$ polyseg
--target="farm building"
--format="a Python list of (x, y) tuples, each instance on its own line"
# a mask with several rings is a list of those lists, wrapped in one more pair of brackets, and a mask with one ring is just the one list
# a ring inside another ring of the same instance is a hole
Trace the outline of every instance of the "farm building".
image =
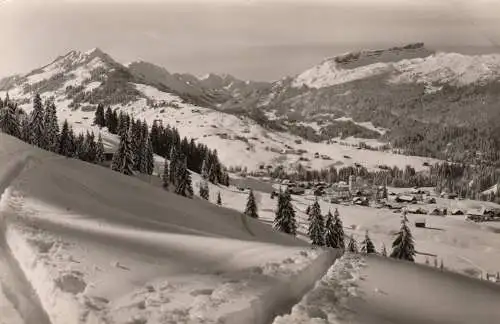
[(417, 203), (417, 199), (415, 196), (407, 195), (400, 195), (402, 196), (397, 196), (395, 199), (396, 202), (401, 203), (410, 203), (414, 204)]
[(415, 221), (415, 226), (421, 228), (425, 228), (426, 226), (426, 220), (423, 218), (421, 218)]
[(454, 209), (451, 211), (451, 215), (465, 215), (464, 211), (463, 211), (460, 209)]

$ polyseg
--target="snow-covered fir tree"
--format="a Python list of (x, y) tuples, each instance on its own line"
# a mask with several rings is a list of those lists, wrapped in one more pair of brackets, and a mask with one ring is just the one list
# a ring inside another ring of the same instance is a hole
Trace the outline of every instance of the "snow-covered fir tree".
[(57, 152), (59, 154), (68, 157), (72, 156), (72, 141), (70, 132), (70, 128), (67, 120), (65, 120), (62, 127), (61, 132), (61, 134), (59, 138), (59, 144)]
[(254, 193), (252, 189), (250, 189), (244, 213), (246, 216), (254, 218), (258, 218), (257, 204), (256, 202)]
[(369, 254), (376, 253), (376, 250), (374, 245), (369, 235), (368, 231), (366, 231), (364, 240), (362, 241), (361, 246), (361, 252)]
[(208, 180), (209, 178), (209, 166), (208, 155), (208, 151), (204, 159), (203, 159), (201, 171), (201, 175), (203, 179)]
[(415, 251), (414, 242), (412, 234), (407, 224), (406, 214), (403, 214), (400, 231), (396, 235), (396, 237), (392, 245), (392, 251), (390, 257), (414, 262)]
[(177, 183), (177, 177), (178, 159), (179, 159), (177, 151), (175, 147), (176, 146), (172, 146), (169, 156), (170, 158), (170, 171), (169, 176), (171, 185), (176, 185)]
[(35, 94), (33, 101), (33, 109), (30, 116), (29, 131), (30, 129), (30, 137), (29, 142), (34, 145), (39, 147), (44, 148), (45, 139), (44, 120), (44, 111), (41, 98), (39, 94)]
[(167, 158), (165, 158), (164, 163), (163, 173), (162, 180), (162, 184), (164, 189), (168, 189), (169, 187), (170, 179), (169, 166), (169, 162)]
[(84, 155), (84, 144), (85, 138), (83, 134), (81, 133), (77, 135), (79, 136), (74, 137), (73, 146), (73, 157), (78, 159), (82, 159), (83, 161)]
[(220, 191), (219, 190), (217, 197), (217, 205), (221, 206), (222, 204), (222, 200)]
[(104, 147), (101, 134), (99, 132), (97, 143), (96, 143), (95, 162), (97, 164), (102, 164), (104, 161)]
[(351, 235), (349, 241), (348, 245), (347, 250), (352, 253), (358, 253), (358, 248), (357, 243), (353, 235)]
[(23, 118), (22, 117), (20, 124), (21, 137), (19, 138), (25, 142), (29, 143), (30, 141), (31, 134), (29, 118), (27, 116)]
[(105, 116), (104, 107), (102, 104), (98, 104), (95, 112), (94, 123), (100, 127), (105, 127), (106, 125), (106, 120)]
[(287, 190), (284, 192), (280, 192), (278, 199), (278, 207), (276, 213), (275, 212), (274, 228), (282, 232), (296, 236), (297, 226), (295, 215), (295, 211), (292, 204), (290, 192)]
[(179, 195), (191, 198), (193, 195), (193, 191), (191, 177), (189, 170), (187, 168), (187, 162), (186, 157), (181, 157), (182, 162), (178, 163), (177, 168), (177, 175), (176, 188), (175, 193), (179, 194)]
[(7, 104), (2, 108), (0, 110), (0, 129), (5, 133), (12, 136), (19, 137), (21, 136), (21, 132), (18, 117), (16, 113), (16, 106), (13, 104)]
[(325, 228), (325, 245), (329, 247), (341, 249), (345, 249), (345, 236), (341, 219), (336, 208), (334, 215), (333, 216), (329, 210), (327, 217)]
[(149, 136), (145, 138), (144, 142), (145, 142), (142, 146), (141, 159), (140, 172), (150, 175), (153, 173), (154, 169), (154, 158), (152, 144), (150, 139)]
[(324, 245), (325, 232), (325, 228), (323, 216), (322, 217), (320, 206), (318, 201), (316, 200), (313, 204), (310, 211), (309, 217), (309, 221), (308, 235), (313, 245), (322, 246)]
[(199, 193), (200, 197), (206, 200), (209, 200), (209, 187), (208, 183), (204, 180), (203, 179), (200, 183)]
[(44, 125), (43, 127), (45, 132), (44, 141), (45, 141), (44, 146), (47, 150), (49, 150), (56, 153), (59, 145), (59, 127), (56, 109), (56, 105), (52, 102), (48, 102), (46, 106), (44, 117)]
[(128, 132), (123, 133), (123, 134), (120, 138), (120, 142), (117, 150), (113, 156), (112, 164), (111, 166), (112, 170), (128, 175), (133, 175), (133, 167), (134, 165), (133, 154), (130, 137), (132, 136), (132, 132), (131, 127)]
[(386, 246), (383, 242), (381, 249), (381, 255), (383, 256), (387, 256), (387, 251)]

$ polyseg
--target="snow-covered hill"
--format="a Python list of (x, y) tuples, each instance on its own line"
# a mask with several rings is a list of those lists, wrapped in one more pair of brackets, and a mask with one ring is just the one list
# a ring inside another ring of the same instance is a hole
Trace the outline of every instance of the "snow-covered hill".
[[(135, 118), (144, 119), (151, 125), (155, 120), (178, 128), (182, 136), (191, 137), (217, 151), (223, 163), (227, 166), (239, 166), (254, 170), (262, 167), (282, 165), (286, 167), (295, 167), (299, 162), (304, 166), (316, 169), (332, 166), (346, 166), (358, 163), (369, 168), (375, 168), (379, 165), (397, 166), (402, 169), (408, 164), (419, 170), (424, 169), (423, 162), (434, 162), (430, 159), (409, 157), (378, 151), (359, 150), (355, 147), (337, 144), (314, 143), (288, 133), (266, 129), (250, 118), (194, 104), (196, 102), (205, 101), (222, 87), (236, 99), (241, 92), (249, 91), (242, 83), (253, 89), (262, 85), (237, 80), (229, 76), (224, 77), (213, 75), (198, 79), (193, 76), (174, 74), (151, 64), (142, 62), (130, 64), (126, 67), (118, 63), (98, 48), (84, 53), (73, 51), (44, 67), (23, 75), (1, 82), (0, 97), (5, 97), (8, 92), (11, 99), (17, 100), (20, 106), (28, 112), (32, 109), (31, 98), (35, 92), (39, 92), (43, 99), (54, 98), (60, 122), (67, 119), (77, 131), (91, 130), (97, 132), (98, 128), (92, 125), (96, 105), (101, 102), (115, 109), (126, 111)], [(109, 144), (116, 143), (115, 137), (102, 130), (105, 142)], [(359, 127), (366, 129), (374, 129), (377, 134), (379, 129), (368, 123), (359, 123)], [(315, 153), (329, 157), (331, 159), (315, 158)], [(345, 142), (356, 143), (358, 140), (347, 138)], [(374, 141), (369, 143), (376, 147), (378, 142)]]
[(1, 188), (0, 213), (1, 231), (0, 256), (0, 297), (3, 323), (49, 323), (53, 324), (94, 323), (221, 323), (267, 323), (292, 299), (299, 298), (333, 262), (335, 251), (312, 250), (305, 242), (274, 231), (271, 227), (256, 220), (248, 219), (239, 213), (198, 199), (189, 200), (137, 180), (88, 163), (53, 155), (30, 146), (0, 133), (0, 182)]

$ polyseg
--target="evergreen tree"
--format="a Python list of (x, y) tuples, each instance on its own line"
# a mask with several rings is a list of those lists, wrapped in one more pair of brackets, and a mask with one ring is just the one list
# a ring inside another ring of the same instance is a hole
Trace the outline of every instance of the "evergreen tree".
[(402, 220), (400, 231), (396, 235), (396, 237), (392, 245), (393, 250), (390, 256), (393, 258), (405, 260), (410, 261), (414, 261), (415, 251), (413, 238), (410, 230), (407, 224), (407, 219), (405, 213)]
[(153, 173), (154, 169), (154, 157), (152, 144), (150, 138), (148, 137), (150, 136), (146, 137), (145, 142), (142, 147), (141, 155), (141, 159), (140, 172), (150, 175)]
[(133, 175), (133, 168), (134, 162), (133, 157), (133, 153), (131, 145), (131, 140), (132, 132), (130, 128), (129, 131), (124, 133), (121, 137), (118, 149), (113, 156), (112, 164), (111, 166), (112, 170), (128, 175)]
[(168, 189), (170, 180), (169, 167), (168, 159), (166, 158), (165, 157), (163, 172), (163, 178), (162, 176), (163, 183), (163, 187), (164, 189)]
[(292, 205), (290, 192), (288, 190), (284, 192), (280, 192), (278, 199), (278, 208), (275, 215), (274, 228), (282, 232), (293, 235), (296, 235), (297, 227), (295, 216), (295, 212)]
[(20, 128), (21, 133), (21, 137), (20, 138), (25, 142), (29, 143), (30, 141), (31, 132), (30, 129), (30, 125), (29, 120), (27, 116), (25, 116), (25, 117), (21, 119)]
[(44, 137), (45, 133), (44, 128), (44, 111), (41, 98), (39, 94), (35, 94), (33, 101), (33, 111), (31, 112), (30, 119), (29, 130), (30, 128), (30, 137), (29, 142), (34, 145), (39, 147), (44, 148), (44, 141), (45, 143)]
[(437, 268), (438, 267), (438, 263), (437, 258), (434, 258), (434, 267)]
[(95, 162), (97, 164), (102, 164), (104, 161), (104, 147), (102, 139), (100, 132), (99, 134), (97, 144), (96, 143)]
[(347, 249), (348, 249), (349, 252), (354, 253), (358, 253), (358, 249), (356, 240), (354, 238), (352, 234), (350, 237), (350, 238)]
[(200, 184), (199, 193), (200, 197), (206, 200), (209, 200), (209, 187), (208, 183), (204, 180), (202, 180)]
[(385, 245), (383, 242), (381, 249), (381, 254), (382, 256), (386, 256), (387, 258), (387, 250)]
[(326, 225), (325, 232), (325, 242), (326, 246), (334, 248), (345, 249), (345, 243), (343, 225), (338, 212), (336, 208), (334, 215), (333, 217), (330, 210), (327, 215)]
[(103, 126), (107, 127), (110, 133), (114, 133), (112, 131), (113, 128), (112, 125), (114, 121), (113, 118), (113, 112), (111, 108), (111, 107), (108, 106), (105, 113), (105, 125)]
[(70, 129), (67, 120), (65, 120), (62, 127), (61, 134), (59, 140), (59, 144), (57, 152), (59, 154), (68, 157), (72, 156), (72, 141), (70, 133)]
[(361, 246), (361, 252), (369, 254), (376, 253), (375, 247), (370, 237), (369, 236), (368, 231), (366, 231), (364, 240), (362, 241)]
[(193, 191), (190, 172), (187, 168), (187, 162), (186, 157), (182, 157), (182, 162), (177, 164), (177, 175), (176, 188), (175, 192), (182, 196), (189, 197), (193, 197)]
[(59, 126), (57, 116), (56, 107), (53, 102), (48, 102), (45, 110), (44, 119), (44, 126), (43, 126), (45, 133), (44, 139), (45, 143), (44, 144), (44, 148), (53, 152), (57, 152), (59, 144)]
[(208, 180), (209, 178), (209, 170), (208, 153), (202, 163), (201, 174), (203, 179)]
[(98, 104), (95, 112), (94, 123), (100, 127), (105, 127), (106, 125), (106, 120), (105, 116), (104, 107), (102, 104)]
[(175, 146), (172, 146), (172, 148), (170, 152), (170, 174), (169, 172), (170, 182), (171, 184), (176, 185), (177, 176), (178, 158), (177, 149), (176, 151)]
[(440, 261), (440, 267), (439, 267), (441, 271), (444, 271), (444, 266), (442, 258)]
[(318, 201), (316, 200), (312, 206), (310, 212), (310, 222), (308, 230), (308, 235), (311, 240), (313, 245), (322, 246), (324, 245), (325, 228), (323, 216), (322, 217), (320, 206)]
[(0, 109), (0, 128), (3, 132), (12, 136), (19, 137), (21, 136), (21, 132), (18, 118), (16, 112), (16, 108), (14, 104), (8, 104)]
[(221, 194), (219, 190), (217, 197), (217, 205), (221, 206), (222, 204)]
[(253, 190), (251, 189), (250, 189), (247, 201), (246, 207), (244, 213), (246, 216), (254, 218), (258, 218), (257, 206)]

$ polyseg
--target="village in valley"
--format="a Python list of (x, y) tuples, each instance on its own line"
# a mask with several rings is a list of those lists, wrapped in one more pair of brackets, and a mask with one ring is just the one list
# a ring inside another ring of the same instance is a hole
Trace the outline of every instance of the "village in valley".
[[(437, 192), (435, 187), (421, 187), (403, 188), (384, 185), (375, 185), (369, 180), (361, 176), (350, 175), (347, 181), (339, 181), (331, 183), (324, 181), (299, 181), (275, 178), (260, 173), (248, 175), (244, 172), (240, 172), (234, 181), (239, 192), (244, 193), (250, 190), (262, 190), (262, 185), (255, 186), (256, 182), (269, 184), (272, 188), (269, 194), (270, 199), (276, 201), (275, 197), (279, 196), (280, 192), (289, 191), (300, 219), (301, 212), (307, 215), (310, 206), (316, 201), (320, 203), (323, 213), (335, 210), (340, 211), (341, 216), (347, 214), (343, 219), (346, 232), (357, 233), (360, 237), (364, 231), (370, 232), (374, 242), (380, 246), (390, 244), (389, 238), (385, 244), (386, 236), (378, 232), (386, 224), (364, 224), (366, 218), (381, 217), (381, 222), (390, 219), (396, 224), (395, 220), (408, 219), (413, 232), (416, 236), (417, 262), (464, 273), (478, 278), (500, 283), (499, 269), (491, 268), (487, 270), (471, 261), (469, 258), (458, 255), (457, 259), (467, 260), (471, 267), (454, 265), (454, 261), (447, 260), (444, 267), (442, 256), (435, 250), (444, 251), (436, 245), (419, 241), (422, 239), (433, 240), (447, 231), (453, 231), (455, 226), (460, 227), (464, 224), (477, 231), (485, 231), (489, 234), (500, 232), (500, 205), (487, 201), (464, 199), (456, 193), (447, 191)], [(453, 223), (453, 227), (446, 229), (447, 225)], [(267, 205), (259, 207), (267, 210)], [(425, 251), (418, 246), (426, 246)]]

